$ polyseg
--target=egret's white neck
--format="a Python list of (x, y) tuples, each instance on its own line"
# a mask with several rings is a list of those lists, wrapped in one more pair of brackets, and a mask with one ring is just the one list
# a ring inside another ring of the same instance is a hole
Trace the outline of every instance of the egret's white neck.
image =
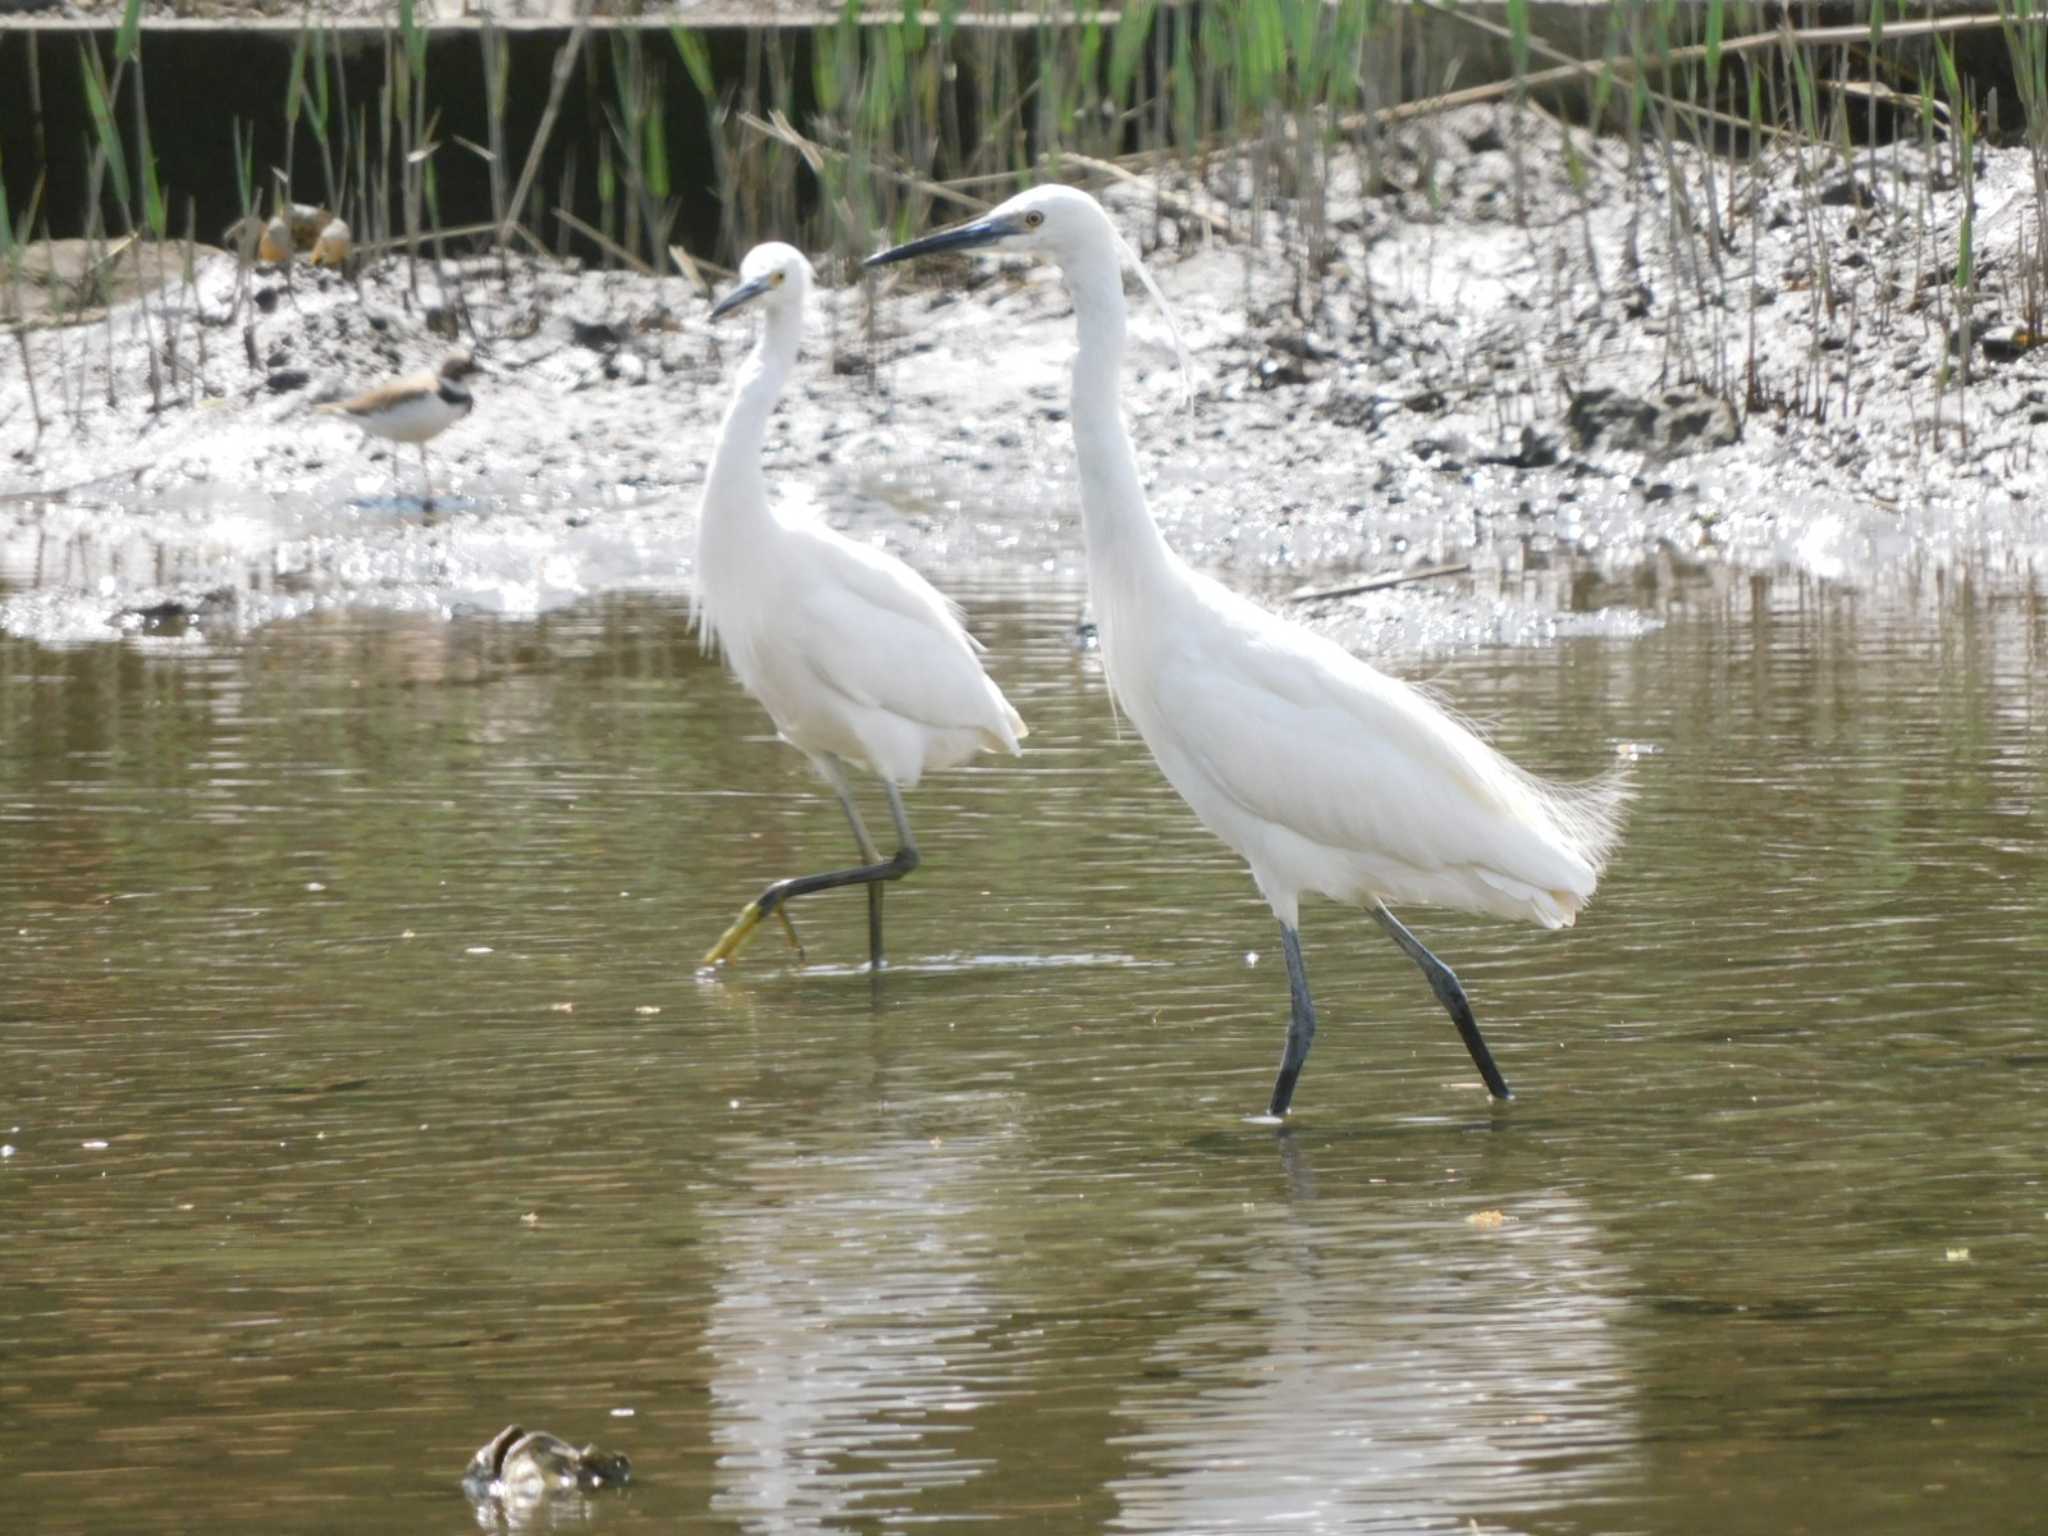
[(1110, 625), (1122, 595), (1164, 569), (1171, 556), (1146, 506), (1135, 454), (1123, 420), (1120, 399), (1120, 375), (1126, 335), (1127, 315), (1117, 255), (1113, 247), (1067, 267), (1065, 273), (1077, 315), (1078, 347), (1074, 362), (1071, 416), (1077, 453), (1084, 529), (1092, 591), (1096, 592), (1099, 621)]
[(720, 527), (767, 516), (768, 503), (760, 459), (768, 422), (799, 351), (802, 324), (800, 304), (766, 305), (760, 338), (739, 372), (734, 394), (725, 417), (707, 475), (699, 539), (713, 535)]

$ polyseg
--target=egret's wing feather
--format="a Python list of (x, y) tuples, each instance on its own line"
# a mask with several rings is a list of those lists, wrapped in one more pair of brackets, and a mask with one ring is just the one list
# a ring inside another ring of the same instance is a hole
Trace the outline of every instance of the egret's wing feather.
[(792, 615), (808, 665), (822, 682), (863, 707), (881, 709), (932, 728), (983, 730), (1000, 739), (1022, 737), (1023, 726), (982, 670), (976, 646), (951, 603), (906, 564), (888, 555), (819, 528), (803, 557), (819, 568), (804, 589), (811, 594), (799, 614)]
[[(1176, 663), (1158, 668), (1154, 683), (1163, 725), (1207, 781), (1239, 808), (1324, 846), (1387, 856), (1424, 871), (1461, 865), (1496, 870), (1537, 887), (1590, 890), (1601, 852), (1552, 813), (1552, 796), (1570, 797), (1526, 775), (1419, 692), (1330, 644), (1227, 593), (1193, 626)], [(1219, 643), (1202, 646), (1204, 631)]]
[(966, 634), (959, 607), (903, 561), (884, 551), (865, 545), (820, 523), (807, 521), (792, 530), (788, 558), (809, 568), (815, 590), (844, 591), (879, 609), (951, 634), (972, 649), (976, 643)]

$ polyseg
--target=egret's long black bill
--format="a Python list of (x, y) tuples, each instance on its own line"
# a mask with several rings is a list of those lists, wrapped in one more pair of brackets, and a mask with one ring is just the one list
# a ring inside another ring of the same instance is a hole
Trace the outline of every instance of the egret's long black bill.
[(875, 254), (865, 260), (864, 266), (874, 267), (941, 252), (974, 249), (992, 244), (1017, 232), (1013, 223), (1007, 218), (989, 217), (923, 237)]
[(761, 278), (745, 283), (734, 289), (716, 303), (710, 311), (710, 318), (716, 319), (738, 308), (769, 290), (771, 284), (767, 279)]

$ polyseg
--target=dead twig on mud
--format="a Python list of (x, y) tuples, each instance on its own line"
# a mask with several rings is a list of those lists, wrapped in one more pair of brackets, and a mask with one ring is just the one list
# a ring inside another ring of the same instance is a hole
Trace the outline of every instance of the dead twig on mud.
[[(517, 218), (539, 169), (541, 159), (552, 132), (573, 67), (590, 27), (589, 6), (579, 6), (577, 25), (555, 59), (549, 96), (514, 190), (504, 205), (504, 216), (509, 220)], [(507, 234), (501, 226), (499, 238), (501, 244)]]
[(667, 247), (669, 256), (701, 295), (707, 299), (712, 297), (714, 291), (706, 272), (714, 273), (722, 277), (730, 277), (736, 275), (728, 269), (711, 262), (693, 257), (682, 245), (672, 244)]
[[(1805, 140), (1802, 135), (1772, 126), (1750, 124), (1747, 120), (1655, 90), (1647, 90), (1651, 99), (1675, 111), (1743, 132), (1754, 131), (1766, 136)], [(1511, 28), (1472, 13), (1430, 0), (1424, 0), (1423, 9), (1503, 39), (1510, 39), (1514, 36)], [(1530, 37), (1529, 46), (1532, 51), (1574, 67), (1581, 62), (1538, 37)], [(1661, 65), (1680, 61), (1680, 53), (1691, 50), (1675, 50), (1645, 62)], [(1526, 75), (1523, 83), (1533, 83), (1539, 76)], [(1614, 63), (1622, 64), (1635, 62), (1617, 58)], [(1729, 45), (1724, 42), (1722, 52), (1730, 51)]]
[[(1337, 122), (1343, 132), (1357, 132), (1372, 126), (1389, 126), (1430, 117), (1467, 106), (1486, 104), (1506, 98), (1518, 89), (1529, 90), (1593, 77), (1611, 69), (1619, 76), (1633, 76), (1639, 61), (1620, 56), (1569, 63), (1508, 79), (1370, 111), (1348, 114)], [(1787, 44), (1813, 46), (1858, 44), (1870, 40), (1869, 24), (1856, 24), (1784, 29), (1724, 39), (1717, 47), (1721, 58)], [(2005, 19), (1995, 13), (1886, 23), (1883, 34), (1887, 42), (2001, 28)], [(1680, 64), (1705, 61), (1710, 47), (1701, 43), (1671, 49), (1641, 63), (1646, 69), (1661, 70)], [(2048, 18), (2034, 24), (2048, 25)]]
[(557, 207), (554, 211), (555, 217), (574, 230), (590, 239), (610, 254), (625, 262), (641, 275), (651, 278), (657, 276), (653, 268), (644, 260), (593, 226), (582, 220), (565, 208)]
[[(500, 226), (494, 222), (486, 221), (480, 223), (421, 231), (421, 238), (438, 242), (501, 231)], [(403, 247), (407, 244), (406, 237), (400, 236), (383, 240), (356, 242), (354, 249), (357, 256), (364, 257)]]
[(1287, 595), (1286, 601), (1293, 603), (1339, 598), (1382, 590), (1421, 581), (1468, 573), (1472, 568), (1470, 561), (1409, 570), (1386, 572), (1355, 582), (1329, 588), (1301, 588)]
[(36, 438), (39, 443), (46, 424), (41, 411), (34, 366), (24, 327), (17, 326), (14, 333), (20, 353), (36, 430)]
[[(735, 115), (740, 123), (760, 135), (780, 141), (798, 152), (815, 173), (822, 171), (823, 156), (845, 161), (845, 152), (809, 139), (798, 131), (777, 111), (774, 121), (765, 120), (750, 112), (742, 111)], [(873, 172), (939, 201), (945, 201), (973, 212), (986, 212), (993, 204), (954, 190), (943, 184), (880, 165), (870, 167)]]
[(1058, 157), (1063, 161), (1128, 184), (1141, 187), (1163, 207), (1180, 216), (1197, 219), (1228, 244), (1234, 240), (1228, 221), (1207, 210), (1197, 207), (1189, 200), (1126, 169), (1117, 163), (1066, 150)]

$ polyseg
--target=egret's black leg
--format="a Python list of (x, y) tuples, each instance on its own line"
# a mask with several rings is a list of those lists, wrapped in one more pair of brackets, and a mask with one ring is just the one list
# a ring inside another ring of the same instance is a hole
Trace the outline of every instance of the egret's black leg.
[[(820, 758), (821, 771), (838, 793), (856, 830), (856, 836), (870, 862), (855, 867), (790, 878), (770, 884), (756, 900), (748, 905), (705, 958), (706, 965), (721, 962), (734, 954), (763, 919), (782, 910), (790, 900), (800, 896), (851, 885), (866, 885), (873, 894), (882, 882), (897, 880), (915, 870), (921, 861), (897, 790), (892, 783), (884, 784), (902, 845), (890, 859), (878, 859), (854, 808), (844, 775), (837, 765)], [(871, 962), (878, 968), (882, 962), (880, 904), (871, 897), (870, 910)]]
[(1280, 1118), (1286, 1114), (1298, 1079), (1313, 1041), (1316, 1029), (1316, 1019), (1296, 930), (1282, 923), (1283, 943), (1289, 978), (1291, 1015), (1282, 1062), (1269, 1105), (1269, 1115)]
[(1492, 1096), (1507, 1101), (1514, 1096), (1482, 1037), (1468, 999), (1453, 972), (1428, 950), (1384, 905), (1375, 907), (1373, 916), (1400, 947), (1422, 970), (1438, 1000), (1447, 1010)]
[(759, 922), (780, 910), (786, 903), (798, 897), (847, 886), (900, 879), (915, 869), (920, 861), (915, 849), (906, 849), (879, 863), (790, 878), (772, 883), (741, 914), (704, 959), (707, 964), (720, 962), (735, 953)]
[[(896, 858), (908, 860), (904, 873), (916, 868), (920, 859), (898, 788), (894, 783), (885, 779), (883, 785), (898, 836), (899, 848)], [(879, 883), (869, 885), (871, 970), (879, 971), (885, 963), (882, 934), (882, 901), (885, 887)]]
[[(833, 788), (856, 839), (863, 861), (869, 864), (879, 864), (882, 859), (863, 822), (843, 765), (835, 757), (819, 756), (813, 759), (821, 774)], [(871, 967), (879, 969), (883, 960), (882, 921), (882, 897), (885, 886), (881, 881), (867, 884)]]

